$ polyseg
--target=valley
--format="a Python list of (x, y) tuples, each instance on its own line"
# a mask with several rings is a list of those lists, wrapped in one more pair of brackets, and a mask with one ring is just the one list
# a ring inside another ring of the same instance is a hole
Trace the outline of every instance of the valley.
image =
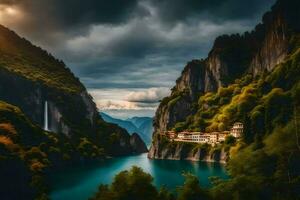
[[(236, 1), (197, 2), (163, 1), (133, 1), (129, 3), (103, 2), (90, 0), (86, 3), (68, 2), (73, 8), (63, 6), (65, 2), (43, 0), (48, 7), (42, 11), (46, 13), (51, 9), (51, 17), (40, 13), (38, 7), (40, 3), (25, 4), (21, 1), (0, 1), (0, 21), (18, 28), (18, 22), (24, 22), (19, 27), (23, 34), (29, 33), (34, 42), (42, 44), (58, 55), (66, 58), (68, 64), (7, 27), (0, 24), (0, 199), (7, 200), (61, 200), (65, 199), (84, 200), (220, 200), (294, 200), (300, 198), (300, 23), (300, 0), (274, 0), (274, 5), (261, 17), (261, 21), (252, 30), (248, 30), (255, 17), (253, 12), (246, 18), (248, 8)], [(28, 16), (39, 14), (47, 25), (34, 34), (32, 30), (40, 18)], [(74, 16), (99, 7), (110, 11), (101, 13), (97, 10), (77, 18)], [(254, 5), (266, 5), (261, 2), (246, 2), (257, 9)], [(210, 43), (211, 37), (224, 32), (228, 34), (218, 36)], [(80, 8), (77, 13), (67, 13), (76, 7)], [(18, 17), (15, 24), (7, 16)], [(122, 120), (107, 113), (118, 113)], [(177, 79), (173, 79), (179, 70), (183, 70)], [(187, 64), (180, 69), (183, 58)], [(140, 117), (150, 113), (155, 117)], [(227, 13), (227, 21), (221, 19)], [(25, 13), (27, 7), (34, 9)], [(237, 28), (241, 33), (232, 33)], [(170, 82), (174, 83), (169, 93)], [(57, 46), (50, 46), (55, 40)], [(194, 6), (201, 8), (195, 12)], [(202, 52), (208, 52), (206, 58)]]

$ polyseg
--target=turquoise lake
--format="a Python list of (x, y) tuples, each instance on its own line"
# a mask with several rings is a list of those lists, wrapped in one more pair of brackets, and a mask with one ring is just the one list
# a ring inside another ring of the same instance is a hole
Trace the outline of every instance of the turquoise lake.
[(94, 194), (97, 190), (98, 186), (102, 183), (106, 184), (111, 183), (114, 177), (118, 172), (129, 169), (134, 165), (141, 167), (145, 171), (151, 174), (154, 178), (154, 182), (155, 186), (159, 187), (163, 185), (172, 190), (175, 190), (177, 186), (183, 185), (184, 179), (181, 173), (186, 172), (190, 172), (198, 177), (202, 186), (209, 187), (209, 182), (208, 177), (213, 176), (218, 176), (225, 179), (228, 178), (226, 172), (224, 165), (216, 163), (195, 162), (185, 161), (159, 160), (149, 160), (146, 153), (141, 155), (115, 158), (83, 166), (77, 167), (53, 174), (51, 177), (51, 187), (52, 189), (50, 195), (51, 199), (56, 200), (66, 200), (70, 199), (75, 200), (86, 200)]

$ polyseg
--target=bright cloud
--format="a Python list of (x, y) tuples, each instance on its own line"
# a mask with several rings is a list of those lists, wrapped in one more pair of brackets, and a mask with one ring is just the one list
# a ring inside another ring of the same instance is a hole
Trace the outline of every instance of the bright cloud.
[(169, 88), (151, 88), (149, 89), (98, 89), (88, 90), (93, 97), (100, 111), (113, 110), (120, 110), (124, 111), (129, 110), (150, 110), (154, 111), (157, 107), (161, 99), (169, 94)]
[(137, 102), (152, 103), (156, 103), (164, 97), (168, 95), (169, 95), (170, 91), (168, 88), (152, 88), (142, 91), (138, 91), (130, 92), (125, 98), (127, 101), (132, 102)]

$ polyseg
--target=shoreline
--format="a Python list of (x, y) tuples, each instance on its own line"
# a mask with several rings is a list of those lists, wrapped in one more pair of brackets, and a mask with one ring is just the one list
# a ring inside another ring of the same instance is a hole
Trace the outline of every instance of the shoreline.
[(156, 158), (158, 157), (152, 158), (147, 156), (148, 159), (151, 160), (166, 160), (181, 161), (189, 161), (196, 162), (211, 163), (216, 163), (224, 165), (227, 165), (227, 162), (225, 161), (208, 160), (203, 160), (191, 158), (180, 159), (176, 158)]

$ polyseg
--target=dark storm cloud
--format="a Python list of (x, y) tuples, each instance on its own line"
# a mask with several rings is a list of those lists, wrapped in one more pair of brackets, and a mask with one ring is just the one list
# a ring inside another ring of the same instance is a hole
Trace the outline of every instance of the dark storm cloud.
[[(81, 1), (83, 0), (0, 0), (0, 4), (5, 4), (21, 6), (24, 11), (40, 20), (40, 21), (44, 20), (44, 26), (51, 18), (55, 19), (57, 24), (67, 27), (73, 27), (79, 25), (88, 25), (96, 23), (119, 23), (125, 21), (133, 12), (136, 8), (137, 0), (111, 0), (107, 1), (91, 0)], [(147, 14), (140, 10), (138, 14)]]
[(153, 0), (151, 2), (153, 6), (158, 8), (160, 18), (168, 22), (184, 21), (192, 17), (199, 16), (204, 16), (211, 19), (220, 21), (240, 19), (246, 18), (250, 18), (256, 15), (262, 11), (265, 11), (266, 7), (270, 6), (270, 3), (274, 1), (270, 0), (183, 0)]
[[(267, 8), (272, 0), (253, 0), (249, 1), (231, 0), (84, 0), (86, 1), (78, 0), (0, 0), (0, 5), (14, 5), (20, 9), (24, 14), (24, 19), (16, 22), (10, 26), (15, 29), (20, 33), (45, 46), (54, 47), (60, 45), (64, 41), (75, 36), (85, 36), (89, 34), (93, 25), (108, 25), (112, 26), (129, 24), (131, 20), (148, 18), (154, 17), (157, 24), (164, 23), (165, 27), (161, 26), (161, 28), (172, 28), (177, 22), (190, 23), (190, 21), (209, 20), (223, 20), (221, 21), (247, 19), (251, 18)], [(161, 42), (147, 24), (139, 24), (121, 38), (117, 38), (115, 42), (117, 48), (111, 46), (111, 50), (115, 54), (131, 54), (143, 56), (150, 52), (152, 47)]]
[[(248, 29), (252, 27), (246, 23), (242, 25), (229, 22), (222, 25), (218, 25), (207, 23), (193, 26), (187, 25), (181, 25), (168, 29), (164, 29), (161, 24), (155, 24), (155, 21), (143, 19), (137, 22), (132, 22), (120, 27), (110, 29), (108, 35), (105, 27), (101, 27), (93, 30), (89, 36), (73, 40), (69, 42), (68, 53), (73, 52), (74, 49), (80, 49), (79, 54), (77, 51), (67, 57), (71, 58), (69, 62), (76, 74), (82, 77), (82, 81), (90, 88), (138, 88), (161, 87), (171, 87), (180, 73), (186, 63), (190, 60), (205, 57), (215, 37), (220, 34)], [(155, 28), (151, 27), (155, 25)], [(79, 63), (81, 61), (85, 62)]]
[(47, 0), (52, 4), (50, 5), (55, 5), (55, 9), (59, 17), (59, 21), (63, 23), (63, 25), (68, 25), (73, 26), (79, 24), (85, 24), (106, 23), (119, 23), (125, 21), (130, 15), (134, 10), (136, 6), (137, 0), (111, 0), (107, 1), (91, 0), (87, 1), (77, 0)]
[(19, 2), (19, 0), (0, 0), (0, 5), (11, 5)]
[(43, 45), (54, 46), (71, 37), (79, 35), (84, 35), (88, 34), (92, 25), (99, 24), (115, 24), (126, 23), (127, 20), (136, 17), (140, 17), (148, 15), (147, 10), (137, 6), (137, 0), (109, 0), (105, 1), (97, 0), (84, 0), (86, 1), (78, 0), (0, 0), (0, 5), (13, 6), (22, 12), (24, 19), (9, 24), (8, 26), (15, 29), (23, 35), (28, 36), (32, 40), (34, 40)]
[[(197, 20), (197, 17), (202, 16), (206, 18), (218, 19), (223, 21), (228, 20), (249, 18), (265, 9), (274, 0), (253, 0), (249, 1), (233, 0), (84, 0), (86, 1), (78, 0), (0, 0), (0, 4), (9, 5), (15, 5), (20, 7), (27, 15), (30, 18), (23, 27), (24, 30), (27, 26), (26, 34), (30, 30), (44, 32), (48, 31), (49, 36), (55, 32), (56, 37), (66, 34), (66, 30), (69, 34), (86, 34), (89, 30), (90, 25), (97, 24), (113, 24), (126, 23), (129, 19), (146, 17), (151, 15), (151, 10), (146, 7), (140, 5), (147, 4), (157, 11), (158, 17), (157, 21), (162, 21), (173, 24), (179, 21), (184, 21), (190, 19)], [(46, 32), (45, 38), (48, 39)]]
[(150, 61), (147, 59), (122, 59), (118, 60), (113, 58), (110, 60), (106, 60), (104, 61), (100, 59), (91, 63), (85, 64), (83, 66), (79, 66), (75, 64), (69, 64), (72, 66), (75, 73), (80, 75), (81, 79), (85, 84), (89, 88), (111, 88), (109, 89), (118, 88), (139, 88), (144, 89), (154, 87), (169, 87), (173, 84), (175, 79), (179, 76), (179, 72), (181, 71), (182, 67), (181, 62), (186, 60), (183, 58), (178, 59), (174, 58), (171, 62), (168, 58), (163, 58), (156, 61)]

